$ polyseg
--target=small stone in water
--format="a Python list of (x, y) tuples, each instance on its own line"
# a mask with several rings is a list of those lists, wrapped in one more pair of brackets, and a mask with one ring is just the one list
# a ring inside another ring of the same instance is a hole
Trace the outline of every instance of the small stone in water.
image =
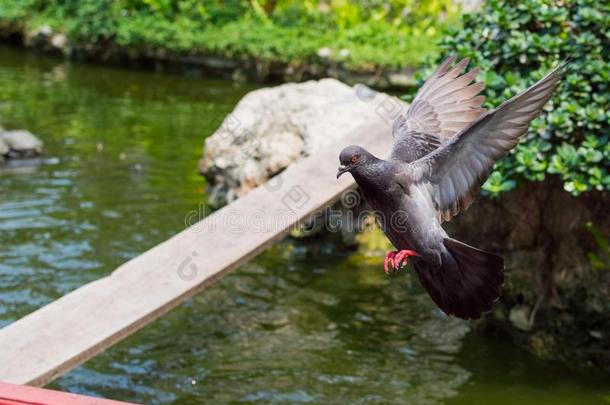
[(332, 50), (328, 47), (323, 47), (319, 49), (318, 48), (317, 55), (322, 58), (327, 58), (331, 56), (332, 52)]
[(16, 157), (29, 157), (37, 155), (42, 152), (43, 144), (38, 138), (28, 131), (24, 130), (14, 130), (10, 131), (0, 132), (0, 139), (9, 147), (12, 152), (15, 152)]

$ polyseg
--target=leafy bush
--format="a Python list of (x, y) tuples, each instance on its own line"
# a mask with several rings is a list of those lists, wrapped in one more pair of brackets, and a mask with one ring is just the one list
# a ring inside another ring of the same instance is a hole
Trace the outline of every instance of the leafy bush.
[(610, 190), (610, 3), (606, 0), (488, 0), (479, 14), (463, 15), (463, 27), (449, 32), (440, 43), (441, 55), (435, 63), (448, 54), (455, 53), (472, 59), (471, 64), (481, 67), (487, 87), (485, 91), (488, 107), (494, 107), (533, 84), (563, 59), (571, 58), (566, 78), (541, 116), (533, 121), (528, 133), (511, 154), (496, 165), (484, 189), (493, 195), (509, 190), (521, 181), (541, 181), (549, 174), (561, 176), (565, 190), (575, 195), (591, 190)]
[(329, 59), (352, 68), (400, 67), (417, 66), (436, 49), (434, 45), (444, 27), (458, 21), (458, 8), (452, 0), (370, 0), (366, 1), (344, 0), (66, 0), (25, 0), (18, 2), (11, 0), (0, 0), (0, 25), (20, 23), (31, 29), (46, 25), (63, 32), (73, 41), (86, 44), (103, 41), (114, 42), (122, 46), (183, 53), (199, 52), (294, 64), (319, 61), (318, 50), (327, 46), (330, 50)]

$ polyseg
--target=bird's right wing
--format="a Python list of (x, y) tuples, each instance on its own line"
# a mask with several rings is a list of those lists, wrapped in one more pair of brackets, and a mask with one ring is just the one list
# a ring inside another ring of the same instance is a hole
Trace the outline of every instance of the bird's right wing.
[(471, 123), (486, 111), (481, 106), (485, 98), (478, 95), (484, 87), (484, 82), (472, 83), (479, 71), (478, 67), (462, 75), (469, 61), (467, 57), (452, 67), (457, 57), (452, 56), (445, 59), (419, 90), (414, 100), (405, 113), (400, 115), (394, 122), (392, 129), (395, 143), (390, 157), (405, 162), (410, 162), (425, 156)]
[(428, 155), (410, 164), (413, 180), (427, 185), (430, 189), (435, 207), (445, 221), (449, 220), (459, 212), (468, 207), (489, 175), (495, 162), (507, 154), (517, 143), (520, 137), (526, 133), (529, 124), (541, 111), (544, 105), (550, 98), (558, 83), (566, 63), (564, 62), (527, 90), (507, 101), (497, 108), (485, 114), (451, 140)]

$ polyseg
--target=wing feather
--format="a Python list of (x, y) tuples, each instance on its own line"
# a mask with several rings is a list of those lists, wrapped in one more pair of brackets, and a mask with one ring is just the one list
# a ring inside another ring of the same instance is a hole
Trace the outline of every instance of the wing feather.
[[(472, 202), (497, 161), (508, 153), (517, 143), (522, 135), (526, 133), (529, 123), (541, 112), (543, 107), (552, 95), (559, 82), (566, 63), (563, 62), (533, 86), (504, 103), (497, 108), (481, 116), (450, 140), (426, 156), (410, 164), (417, 182), (429, 183), (433, 201), (441, 217), (446, 221), (468, 207)], [(458, 121), (449, 121), (444, 124), (454, 128), (464, 123)]]
[(480, 70), (476, 68), (464, 73), (469, 62), (468, 58), (463, 59), (454, 65), (457, 56), (452, 56), (444, 60), (419, 90), (414, 100), (406, 112), (397, 118), (393, 126), (394, 146), (390, 158), (406, 162), (412, 162), (428, 154), (440, 146), (445, 140), (449, 139), (483, 114), (486, 110), (481, 107), (485, 98), (479, 95), (485, 84), (481, 82), (472, 83), (475, 79)]

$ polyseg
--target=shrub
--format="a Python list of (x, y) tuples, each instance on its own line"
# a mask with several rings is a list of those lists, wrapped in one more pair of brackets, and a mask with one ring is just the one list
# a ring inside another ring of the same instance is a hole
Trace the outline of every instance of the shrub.
[(30, 30), (46, 25), (63, 32), (75, 43), (113, 42), (126, 47), (182, 53), (213, 53), (218, 55), (294, 64), (319, 61), (318, 50), (325, 46), (331, 50), (329, 59), (355, 69), (395, 68), (417, 66), (436, 49), (434, 43), (447, 25), (458, 22), (458, 8), (453, 0), (369, 0), (362, 2), (351, 0), (98, 0), (25, 0), (18, 2), (11, 0), (0, 0), (0, 25), (18, 23)]
[(571, 59), (565, 79), (541, 116), (533, 121), (527, 134), (508, 157), (497, 163), (492, 174), (483, 189), (493, 195), (509, 190), (522, 181), (541, 181), (549, 174), (560, 176), (566, 191), (576, 195), (591, 190), (610, 190), (610, 90), (610, 3), (606, 0), (488, 0), (479, 14), (462, 16), (463, 28), (451, 30), (440, 42), (441, 54), (435, 64), (448, 54), (454, 53), (471, 58), (471, 63), (481, 67), (487, 87), (485, 91), (488, 107), (494, 107), (533, 84), (563, 59)]

